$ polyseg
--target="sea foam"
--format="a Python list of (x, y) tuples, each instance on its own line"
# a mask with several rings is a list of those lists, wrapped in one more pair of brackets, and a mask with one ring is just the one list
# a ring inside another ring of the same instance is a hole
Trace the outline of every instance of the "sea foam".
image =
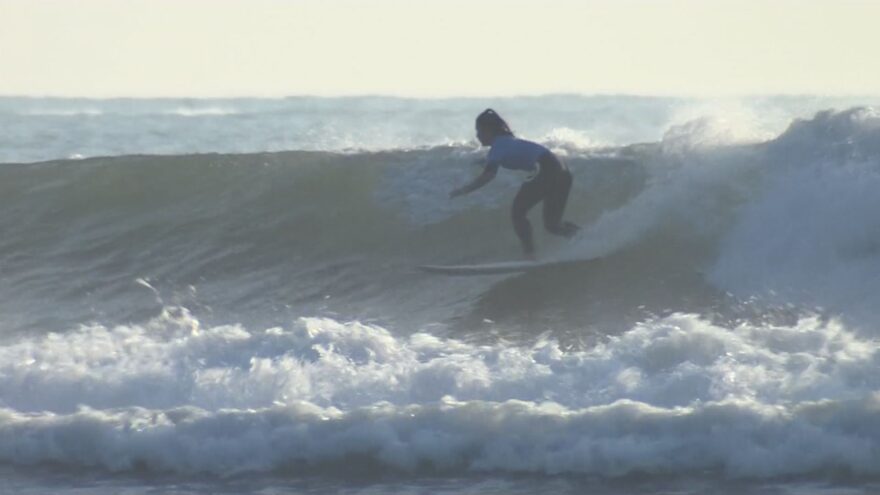
[(686, 314), (646, 322), (591, 349), (564, 349), (551, 340), (529, 346), (475, 345), (422, 333), (397, 338), (381, 327), (305, 317), (286, 327), (253, 332), (235, 324), (205, 328), (182, 308), (168, 308), (162, 316), (141, 325), (106, 327), (93, 324), (65, 334), (7, 343), (0, 350), (0, 460), (16, 464), (58, 463), (75, 466), (224, 474), (317, 466), (341, 470), (352, 457), (389, 470), (490, 471), (542, 473), (584, 473), (615, 477), (637, 473), (678, 474), (709, 470), (734, 478), (768, 478), (842, 471), (856, 475), (877, 475), (880, 459), (874, 446), (880, 438), (876, 343), (858, 338), (838, 323), (807, 318), (790, 327), (743, 325), (727, 329)]

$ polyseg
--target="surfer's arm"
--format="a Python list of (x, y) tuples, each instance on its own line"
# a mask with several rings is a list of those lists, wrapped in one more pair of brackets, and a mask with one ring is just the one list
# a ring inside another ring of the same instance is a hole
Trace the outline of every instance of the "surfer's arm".
[(483, 172), (470, 183), (460, 188), (454, 190), (448, 195), (452, 198), (469, 193), (482, 187), (493, 179), (497, 173), (497, 166), (487, 165), (483, 170)]

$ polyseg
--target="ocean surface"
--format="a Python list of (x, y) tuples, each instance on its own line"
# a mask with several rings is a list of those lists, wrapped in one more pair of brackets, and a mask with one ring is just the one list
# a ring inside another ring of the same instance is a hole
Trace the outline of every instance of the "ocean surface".
[[(322, 493), (869, 494), (880, 488), (880, 98), (760, 97), (718, 100), (675, 98), (560, 95), (516, 98), (412, 99), (381, 97), (253, 99), (114, 99), (0, 98), (0, 492), (17, 494), (204, 493)], [(547, 145), (569, 165), (576, 177), (565, 217), (584, 227), (571, 242), (551, 237), (541, 229), (539, 208), (532, 212), (540, 257), (567, 263), (520, 274), (449, 278), (420, 272), (417, 265), (476, 263), (517, 259), (521, 254), (509, 220), (509, 206), (522, 178), (505, 171), (481, 191), (450, 201), (448, 191), (476, 177), (486, 153), (474, 140), (473, 118), (487, 106), (500, 112), (518, 135)]]

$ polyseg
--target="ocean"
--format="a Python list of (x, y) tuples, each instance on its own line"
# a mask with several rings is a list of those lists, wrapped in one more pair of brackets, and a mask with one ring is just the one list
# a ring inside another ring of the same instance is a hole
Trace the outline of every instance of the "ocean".
[[(0, 457), (0, 493), (187, 493), (327, 493), (864, 494), (880, 492), (880, 111), (880, 97), (769, 96), (720, 99), (552, 95), (531, 97), (416, 99), (380, 97), (245, 99), (124, 99), (0, 98)], [(521, 177), (503, 170), (483, 189), (450, 201), (448, 192), (479, 174), (486, 151), (474, 139), (474, 117), (489, 106), (506, 118), (517, 135), (549, 146), (572, 169), (575, 179), (565, 217), (583, 226), (571, 241), (544, 234), (537, 209), (531, 213), (540, 257), (567, 263), (517, 274), (451, 278), (422, 272), (416, 266), (515, 260), (521, 256), (508, 214)]]

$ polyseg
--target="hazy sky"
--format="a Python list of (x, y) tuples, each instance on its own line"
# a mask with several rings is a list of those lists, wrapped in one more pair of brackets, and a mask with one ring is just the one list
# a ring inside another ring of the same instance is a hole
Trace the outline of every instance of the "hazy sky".
[(537, 94), (553, 92), (712, 95), (769, 93), (880, 94), (880, 1), (833, 0), (516, 0), (494, 1), (467, 0), (0, 0), (0, 95), (131, 96), (255, 96), (369, 94), (420, 96)]

